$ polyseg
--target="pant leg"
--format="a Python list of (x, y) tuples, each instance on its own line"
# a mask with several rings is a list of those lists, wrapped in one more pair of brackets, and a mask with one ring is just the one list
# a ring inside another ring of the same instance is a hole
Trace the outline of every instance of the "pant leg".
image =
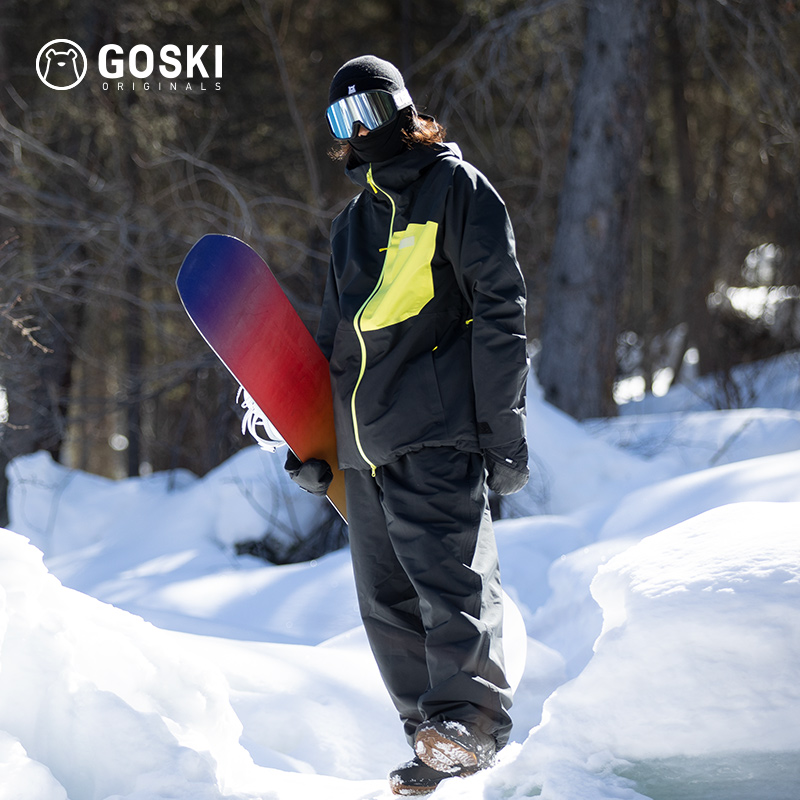
[(447, 719), (471, 722), (497, 738), (499, 747), (506, 743), (511, 726), (508, 710), (512, 698), (504, 675), (501, 638), (502, 598), (496, 549), (486, 497), (483, 457), (449, 448), (425, 448), (378, 469), (375, 480), (366, 472), (351, 480), (348, 490), (348, 510), (354, 566), (364, 622), (382, 675), (411, 739), (417, 722), (427, 719)]
[(386, 466), (378, 477), (383, 485), (383, 501), (390, 537), (397, 557), (419, 597), (421, 618), (425, 631), (425, 652), (430, 685), (418, 702), (424, 719), (468, 721), (496, 738), (500, 747), (506, 744), (512, 724), (508, 712), (512, 696), (505, 676), (502, 646), (502, 594), (496, 546), (488, 505), (483, 456), (447, 448), (425, 448)]
[(419, 709), (419, 698), (428, 690), (429, 680), (425, 652), (425, 633), (419, 610), (419, 599), (414, 588), (396, 557), (389, 535), (379, 486), (369, 471), (347, 470), (345, 475), (350, 546), (360, 612), (372, 651), (386, 687), (402, 721), (407, 739), (412, 743), (418, 725), (423, 721)]

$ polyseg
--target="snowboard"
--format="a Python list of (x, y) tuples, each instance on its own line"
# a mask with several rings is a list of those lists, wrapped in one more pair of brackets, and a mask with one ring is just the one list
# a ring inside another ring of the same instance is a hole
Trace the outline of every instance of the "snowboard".
[(344, 474), (338, 467), (328, 362), (282, 289), (265, 261), (243, 241), (229, 235), (207, 234), (195, 244), (185, 258), (177, 276), (177, 289), (186, 312), (207, 343), (254, 401), (283, 439), (302, 462), (312, 457), (324, 460), (331, 466), (334, 476), (326, 496), (346, 521)]

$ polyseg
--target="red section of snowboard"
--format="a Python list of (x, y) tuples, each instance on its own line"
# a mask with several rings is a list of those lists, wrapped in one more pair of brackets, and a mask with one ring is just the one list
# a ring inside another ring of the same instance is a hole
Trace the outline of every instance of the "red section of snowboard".
[(332, 399), (328, 363), (263, 259), (245, 243), (231, 236), (209, 234), (200, 239), (186, 256), (177, 278), (177, 287), (187, 313), (211, 348), (255, 401), (300, 460), (319, 457), (330, 464), (335, 476), (327, 496), (346, 520), (344, 477), (337, 465)]

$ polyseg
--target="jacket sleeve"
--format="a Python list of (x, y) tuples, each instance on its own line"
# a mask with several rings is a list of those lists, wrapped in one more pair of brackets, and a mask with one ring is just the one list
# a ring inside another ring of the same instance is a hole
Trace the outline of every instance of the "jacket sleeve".
[(331, 258), (324, 292), (319, 323), (316, 336), (316, 341), (326, 358), (330, 361), (336, 332), (341, 317), (338, 292)]
[(525, 323), (526, 291), (524, 280), (516, 257), (513, 230), (503, 201), (481, 173), (463, 162), (454, 172), (445, 219), (444, 252), (453, 265), (463, 294), (472, 310), (472, 371), (479, 442), (482, 449), (499, 448), (521, 441), (526, 434), (525, 395), (528, 365)]

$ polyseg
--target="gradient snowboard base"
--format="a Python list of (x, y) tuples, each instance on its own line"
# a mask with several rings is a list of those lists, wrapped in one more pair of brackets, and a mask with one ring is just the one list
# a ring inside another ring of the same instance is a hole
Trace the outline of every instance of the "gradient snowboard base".
[(177, 277), (177, 289), (188, 315), (210, 347), (252, 398), (293, 452), (303, 461), (313, 457), (325, 460), (333, 470), (334, 478), (327, 497), (345, 520), (346, 516), (344, 474), (338, 467), (328, 362), (296, 312), (264, 260), (244, 242), (232, 236), (210, 234), (201, 238), (186, 256)]

